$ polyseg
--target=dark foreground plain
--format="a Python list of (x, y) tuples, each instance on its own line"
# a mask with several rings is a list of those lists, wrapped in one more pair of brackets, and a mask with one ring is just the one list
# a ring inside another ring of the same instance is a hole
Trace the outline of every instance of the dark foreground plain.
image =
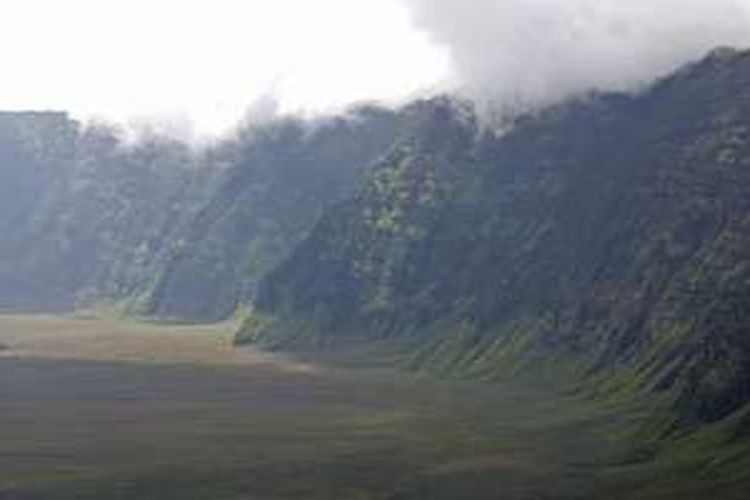
[(99, 320), (0, 316), (0, 430), (0, 499), (29, 499), (447, 499), (718, 498), (745, 498), (738, 478), (711, 478), (710, 463), (718, 459), (697, 453), (688, 461), (681, 452), (652, 463), (632, 451), (633, 435), (643, 421), (644, 409), (599, 403), (531, 381), (491, 384), (436, 380), (403, 373), (382, 364), (366, 364), (350, 353), (327, 357), (326, 361), (304, 361), (231, 348), (232, 325), (185, 327)]

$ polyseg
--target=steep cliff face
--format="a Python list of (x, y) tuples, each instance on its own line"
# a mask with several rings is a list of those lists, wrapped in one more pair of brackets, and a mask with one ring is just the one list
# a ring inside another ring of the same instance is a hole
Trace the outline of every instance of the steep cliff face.
[(26, 280), (22, 277), (35, 267), (34, 259), (27, 256), (28, 248), (26, 244), (33, 233), (38, 220), (36, 214), (44, 212), (74, 169), (75, 139), (78, 132), (76, 125), (63, 113), (30, 113), (0, 113), (0, 236), (0, 301), (6, 304), (17, 306), (26, 302), (33, 296), (38, 296), (43, 293), (45, 302), (57, 302), (62, 299), (60, 278), (52, 275), (44, 287), (32, 280)]
[(255, 312), (238, 339), (277, 342), (293, 337), (389, 336), (412, 339), (421, 365), (486, 376), (545, 364), (564, 366), (582, 377), (606, 376), (612, 388), (621, 390), (650, 389), (673, 390), (685, 421), (714, 421), (750, 402), (750, 62), (750, 54), (720, 51), (635, 96), (606, 95), (563, 106), (518, 121), (509, 132), (500, 137), (480, 133), (463, 108), (442, 100), (420, 104), (421, 125), (401, 137), (400, 146), (367, 176), (356, 195), (327, 212), (311, 234), (282, 265), (263, 280)]
[(0, 134), (0, 184), (3, 188), (0, 221), (0, 304), (5, 308), (70, 309), (78, 304), (105, 297), (114, 298), (136, 294), (151, 278), (162, 247), (168, 244), (176, 221), (187, 217), (200, 198), (202, 173), (197, 169), (193, 156), (186, 146), (170, 141), (149, 140), (132, 147), (125, 147), (112, 131), (104, 128), (83, 129), (63, 113), (5, 113)]
[(227, 166), (220, 185), (183, 234), (179, 247), (166, 263), (163, 275), (154, 290), (151, 312), (161, 316), (206, 320), (226, 318), (242, 303), (251, 300), (260, 278), (288, 255), (292, 248), (306, 236), (325, 208), (353, 192), (359, 174), (391, 146), (400, 127), (399, 114), (373, 108), (362, 108), (345, 117), (312, 124), (290, 119), (252, 130), (219, 148), (212, 161)]
[(183, 320), (211, 321), (225, 318), (253, 296), (259, 278), (284, 258), (295, 244), (305, 237), (325, 207), (353, 192), (360, 172), (390, 148), (405, 119), (397, 112), (364, 106), (338, 118), (314, 121), (285, 119), (246, 128), (208, 150), (197, 151), (178, 141), (151, 136), (132, 144), (122, 142), (116, 131), (105, 127), (84, 128), (61, 113), (4, 113), (0, 119), (0, 309), (62, 310), (112, 304), (131, 312)]

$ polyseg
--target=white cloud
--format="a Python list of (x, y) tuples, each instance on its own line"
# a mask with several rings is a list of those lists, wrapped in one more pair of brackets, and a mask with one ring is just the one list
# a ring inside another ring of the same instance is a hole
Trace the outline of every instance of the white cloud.
[(246, 106), (262, 95), (277, 92), (283, 109), (320, 111), (358, 100), (398, 98), (443, 78), (448, 72), (447, 58), (411, 26), (405, 7), (395, 0), (130, 0), (15, 0), (0, 3), (0, 62), (4, 76), (0, 80), (0, 109), (65, 108), (83, 116), (100, 115), (121, 120), (156, 115), (195, 121), (197, 129), (216, 133), (242, 118)]
[(95, 115), (122, 120), (142, 119), (157, 116), (166, 123), (192, 122), (199, 132), (220, 132), (242, 118), (248, 105), (268, 94), (277, 96), (282, 111), (321, 111), (365, 99), (399, 99), (454, 76), (472, 94), (502, 103), (546, 103), (591, 89), (626, 90), (668, 72), (717, 45), (745, 45), (750, 39), (750, 0), (64, 0), (11, 0), (0, 3), (0, 109), (67, 109), (82, 117)]
[(688, 61), (702, 56), (712, 48), (722, 45), (747, 46), (750, 41), (750, 0), (403, 0), (411, 9), (415, 22), (429, 33), (434, 41), (449, 50), (461, 82), (473, 97), (479, 96), (505, 107), (545, 104), (591, 90), (629, 90), (670, 72)]

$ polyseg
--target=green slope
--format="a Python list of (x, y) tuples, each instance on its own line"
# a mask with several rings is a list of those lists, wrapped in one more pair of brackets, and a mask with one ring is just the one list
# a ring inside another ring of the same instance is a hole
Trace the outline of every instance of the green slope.
[(360, 172), (390, 148), (405, 118), (398, 113), (373, 107), (362, 107), (336, 118), (312, 120), (285, 118), (243, 128), (209, 148), (199, 149), (169, 138), (150, 136), (133, 143), (122, 140), (119, 132), (106, 126), (84, 127), (62, 113), (3, 113), (0, 121), (0, 309), (64, 310), (107, 306), (134, 313), (181, 320), (211, 321), (228, 317), (253, 296), (259, 278), (283, 259), (314, 225), (324, 208), (353, 192)]
[(330, 341), (347, 337), (390, 338), (410, 342), (416, 366), (430, 367), (446, 373), (491, 377), (548, 371), (555, 377), (594, 381), (597, 390), (625, 397), (654, 391), (674, 398), (677, 411), (663, 431), (724, 419), (750, 402), (750, 190), (750, 54), (721, 50), (635, 96), (611, 95), (595, 96), (520, 119), (502, 136), (481, 133), (462, 106), (445, 99), (418, 104), (420, 125), (401, 138), (400, 146), (370, 174), (355, 196), (328, 211), (307, 240), (261, 286), (255, 314), (239, 334), (238, 341), (260, 341), (275, 345), (291, 339)]

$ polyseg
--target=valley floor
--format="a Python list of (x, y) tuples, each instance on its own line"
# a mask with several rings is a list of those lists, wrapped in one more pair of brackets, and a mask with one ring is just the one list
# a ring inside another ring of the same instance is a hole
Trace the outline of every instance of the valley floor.
[[(480, 499), (709, 498), (710, 478), (679, 476), (689, 468), (637, 464), (627, 447), (644, 414), (636, 409), (597, 404), (532, 383), (485, 384), (437, 380), (405, 374), (381, 365), (307, 360), (231, 348), (233, 325), (176, 326), (106, 320), (32, 316), (0, 316), (0, 498), (5, 499)], [(731, 483), (722, 490), (725, 498), (744, 498), (745, 489)]]

